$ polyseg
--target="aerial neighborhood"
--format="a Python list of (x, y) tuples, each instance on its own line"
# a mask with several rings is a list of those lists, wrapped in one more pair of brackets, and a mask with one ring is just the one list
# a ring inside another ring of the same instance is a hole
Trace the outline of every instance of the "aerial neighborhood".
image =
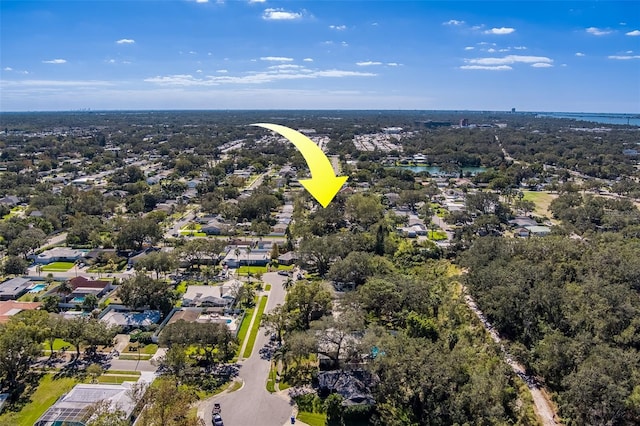
[[(640, 139), (637, 127), (588, 123), (521, 113), (454, 112), (204, 112), (6, 113), (0, 119), (0, 248), (2, 257), (0, 291), (0, 425), (222, 425), (237, 426), (298, 424), (563, 424), (632, 424), (640, 418), (638, 374), (639, 368), (640, 268)], [(257, 122), (276, 122), (301, 132), (321, 148), (335, 171), (349, 179), (325, 208), (299, 183), (310, 176), (308, 164), (297, 148), (277, 133), (248, 125)], [(592, 376), (612, 383), (611, 397), (584, 389)], [(583, 355), (566, 360), (561, 354), (578, 351)], [(437, 411), (441, 423), (426, 421)]]

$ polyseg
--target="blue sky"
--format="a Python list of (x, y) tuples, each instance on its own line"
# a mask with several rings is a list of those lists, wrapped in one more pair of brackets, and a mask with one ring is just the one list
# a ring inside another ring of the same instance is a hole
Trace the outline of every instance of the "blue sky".
[(592, 112), (640, 112), (640, 1), (534, 1), (268, 1), (245, 0), (139, 1), (0, 1), (0, 111), (102, 109), (453, 109)]

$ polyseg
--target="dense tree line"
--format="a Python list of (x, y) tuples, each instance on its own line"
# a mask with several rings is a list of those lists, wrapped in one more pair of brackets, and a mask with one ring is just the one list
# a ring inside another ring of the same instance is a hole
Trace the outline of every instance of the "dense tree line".
[(620, 234), (610, 233), (602, 236), (592, 235), (589, 240), (560, 237), (547, 237), (542, 239), (514, 240), (487, 237), (477, 240), (460, 261), (469, 269), (466, 281), (485, 313), (502, 335), (516, 342), (514, 350), (533, 373), (538, 375), (557, 394), (562, 414), (570, 424), (634, 424), (639, 420), (640, 407), (637, 403), (640, 342), (640, 299), (637, 294), (640, 289), (640, 245), (637, 238), (626, 238)]

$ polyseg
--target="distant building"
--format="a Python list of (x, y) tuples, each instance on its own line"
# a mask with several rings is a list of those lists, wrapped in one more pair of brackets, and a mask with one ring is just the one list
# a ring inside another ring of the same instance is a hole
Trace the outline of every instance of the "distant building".
[(447, 127), (452, 125), (452, 123), (451, 122), (439, 121), (428, 120), (426, 121), (415, 121), (414, 124), (418, 127), (432, 128), (441, 127)]
[(459, 123), (460, 127), (468, 127), (469, 125), (469, 120), (466, 118), (462, 118)]
[(382, 129), (384, 134), (399, 134), (402, 132), (403, 128), (401, 127), (387, 127)]

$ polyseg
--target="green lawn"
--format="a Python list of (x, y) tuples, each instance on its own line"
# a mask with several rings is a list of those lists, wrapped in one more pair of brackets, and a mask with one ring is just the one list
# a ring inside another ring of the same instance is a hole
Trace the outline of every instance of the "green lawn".
[(271, 287), (271, 284), (266, 284), (264, 290), (266, 291), (270, 291)]
[(41, 271), (46, 272), (65, 272), (72, 268), (75, 264), (72, 262), (53, 262), (49, 264), (42, 266)]
[(80, 381), (75, 378), (65, 378), (54, 380), (53, 375), (47, 374), (42, 377), (36, 390), (30, 397), (30, 402), (25, 405), (22, 410), (16, 413), (11, 413), (7, 412), (0, 416), (0, 424), (4, 425), (27, 426), (32, 426), (41, 415), (62, 395), (67, 392)]
[(247, 358), (251, 355), (260, 326), (262, 316), (266, 306), (267, 301), (267, 297), (263, 296), (260, 299), (258, 310), (253, 326), (249, 335), (249, 339), (242, 357)]
[(535, 203), (536, 207), (534, 212), (541, 216), (546, 216), (551, 217), (551, 214), (548, 210), (550, 204), (553, 199), (557, 198), (557, 194), (552, 194), (548, 192), (534, 191), (523, 191), (524, 196), (522, 200), (527, 200), (531, 201)]
[[(57, 338), (54, 341), (54, 346), (53, 344), (54, 351), (58, 351), (62, 349), (62, 347), (67, 346), (69, 347), (69, 350), (74, 349), (75, 351), (75, 347), (71, 344), (61, 339)], [(46, 350), (47, 350), (51, 349), (48, 342), (44, 342), (42, 347)]]
[(132, 376), (136, 375), (140, 377), (141, 373), (140, 371), (119, 370), (108, 370), (104, 373), (107, 374), (116, 374)]
[(245, 338), (247, 334), (253, 313), (254, 309), (252, 308), (246, 310), (244, 315), (243, 320), (237, 335), (238, 340), (239, 344), (238, 351), (239, 351)]
[(135, 375), (127, 375), (129, 376), (121, 375), (110, 375), (102, 375), (97, 378), (97, 383), (108, 384), (120, 384), (126, 381), (132, 382), (136, 382), (139, 380), (139, 376)]
[(202, 232), (187, 230), (180, 230), (180, 234), (184, 236), (202, 237), (206, 237), (207, 235), (206, 233)]
[[(268, 272), (266, 266), (239, 266), (238, 271), (239, 275), (246, 275), (248, 271), (253, 274), (260, 273), (264, 274), (264, 273)], [(282, 270), (289, 270), (293, 269), (293, 265), (288, 266), (282, 265), (277, 265), (279, 266), (276, 268), (271, 267), (271, 271)], [(241, 259), (242, 261), (242, 254)]]
[(445, 240), (447, 239), (447, 235), (445, 232), (441, 231), (428, 231), (428, 238), (431, 240), (436, 241)]
[(302, 422), (307, 424), (311, 426), (325, 426), (327, 421), (326, 414), (322, 413), (299, 412), (296, 418)]

